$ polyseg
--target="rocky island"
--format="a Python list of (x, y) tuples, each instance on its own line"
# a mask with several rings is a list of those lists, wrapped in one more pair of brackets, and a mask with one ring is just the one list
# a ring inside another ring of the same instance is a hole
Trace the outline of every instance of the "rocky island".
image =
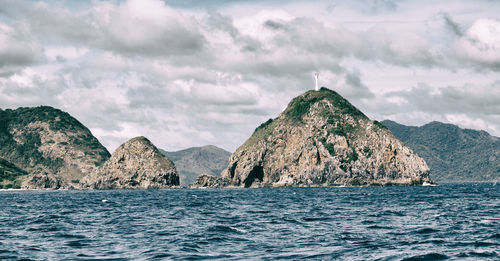
[(222, 173), (222, 178), (201, 175), (191, 187), (243, 187), (312, 186), (357, 186), (380, 185), (420, 185), (432, 182), (429, 177), (429, 169), (425, 161), (400, 141), (383, 125), (376, 121), (371, 120), (345, 99), (335, 92), (324, 87), (317, 91), (309, 91), (293, 99), (285, 110), (276, 119), (270, 119), (256, 128), (250, 138), (231, 155), (228, 166)]
[(41, 107), (0, 110), (0, 157), (23, 170), (23, 175), (18, 174), (16, 178), (8, 184), (3, 185), (15, 188), (35, 189), (46, 188), (56, 189), (63, 188), (80, 188), (79, 182), (82, 178), (95, 170), (109, 158), (110, 154), (83, 124), (65, 112), (48, 106), (39, 106)]
[(167, 188), (179, 186), (179, 179), (174, 164), (160, 152), (150, 141), (143, 137), (137, 137), (125, 143), (116, 150), (111, 157), (109, 152), (92, 134), (85, 126), (66, 112), (47, 106), (41, 107), (0, 110), (0, 175), (0, 188), (41, 189), (102, 189)]
[(175, 186), (179, 186), (179, 177), (173, 163), (158, 150), (149, 140), (144, 137), (136, 137), (123, 144), (114, 152), (109, 160), (104, 163), (104, 165), (88, 176), (83, 180), (83, 188), (100, 189), (129, 189), (170, 188)]

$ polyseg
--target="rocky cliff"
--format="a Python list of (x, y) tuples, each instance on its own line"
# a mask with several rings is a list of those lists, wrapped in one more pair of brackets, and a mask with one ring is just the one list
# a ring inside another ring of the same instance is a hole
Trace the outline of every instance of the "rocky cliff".
[(420, 155), (429, 165), (431, 169), (431, 178), (438, 182), (500, 181), (500, 138), (492, 136), (486, 132), (468, 129), (463, 129), (455, 125), (438, 122), (432, 122), (419, 127), (407, 126), (391, 121), (383, 121), (382, 123), (390, 129), (393, 134)]
[(159, 150), (172, 161), (173, 161), (180, 176), (180, 186), (186, 186), (193, 183), (197, 177), (203, 174), (208, 174), (216, 176), (220, 176), (220, 173), (227, 167), (229, 158), (231, 153), (222, 149), (212, 145), (200, 147), (194, 147), (183, 150), (172, 152), (168, 152), (163, 150)]
[(0, 110), (0, 156), (24, 170), (30, 174), (23, 177), (22, 188), (78, 188), (80, 180), (86, 175), (92, 172), (105, 161), (109, 158), (110, 154), (99, 142), (85, 126), (65, 112), (48, 106), (39, 106), (41, 107)]
[(372, 121), (356, 108), (334, 91), (324, 88), (318, 91), (309, 91), (293, 99), (285, 110), (275, 119), (271, 119), (259, 126), (250, 138), (231, 155), (227, 169), (223, 171), (221, 180), (215, 183), (227, 187), (310, 186), (335, 186), (344, 185), (348, 186), (369, 185), (419, 185), (429, 181), (429, 169), (424, 160), (392, 135), (386, 127), (376, 121)]
[(179, 186), (179, 178), (174, 164), (159, 151), (149, 140), (144, 137), (136, 137), (123, 144), (114, 152), (109, 160), (101, 167), (88, 176), (83, 181), (83, 188), (98, 189), (137, 189), (160, 188), (167, 188)]

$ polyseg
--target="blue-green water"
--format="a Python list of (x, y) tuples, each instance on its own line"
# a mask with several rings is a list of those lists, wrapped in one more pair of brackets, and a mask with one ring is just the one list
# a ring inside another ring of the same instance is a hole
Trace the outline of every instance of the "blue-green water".
[(110, 191), (0, 191), (0, 259), (65, 260), (92, 259), (123, 260), (204, 259), (238, 260), (259, 259), (380, 260), (500, 260), (500, 184), (483, 183), (479, 184), (446, 184), (434, 187), (312, 188), (254, 189), (228, 190), (164, 190)]

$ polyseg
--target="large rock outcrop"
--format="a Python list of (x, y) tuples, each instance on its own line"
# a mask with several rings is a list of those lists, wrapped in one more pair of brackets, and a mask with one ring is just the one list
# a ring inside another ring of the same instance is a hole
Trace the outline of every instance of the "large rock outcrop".
[(136, 137), (123, 144), (114, 152), (109, 160), (104, 163), (105, 164), (83, 180), (83, 187), (93, 189), (138, 189), (161, 188), (169, 188), (179, 186), (179, 178), (174, 164), (157, 149), (149, 140), (144, 137)]
[(250, 138), (231, 155), (227, 169), (223, 171), (220, 183), (227, 187), (314, 186), (337, 186), (341, 185), (352, 186), (377, 185), (419, 185), (429, 181), (429, 169), (424, 160), (392, 135), (386, 127), (379, 123), (371, 120), (337, 93), (325, 88), (318, 91), (309, 91), (293, 99), (285, 110), (275, 120), (271, 119), (259, 126)]
[[(99, 142), (85, 126), (66, 112), (47, 106), (39, 106), (41, 107), (0, 110), (0, 156), (30, 174), (24, 175), (20, 187), (33, 189), (56, 188), (79, 188), (79, 181), (85, 176), (89, 174), (106, 161), (110, 156), (109, 152)], [(57, 182), (41, 182), (44, 180), (57, 180)]]
[(194, 182), (194, 183), (189, 186), (191, 188), (221, 188), (225, 186), (226, 185), (223, 180), (222, 178), (215, 176), (207, 174), (201, 174), (203, 175), (198, 176)]

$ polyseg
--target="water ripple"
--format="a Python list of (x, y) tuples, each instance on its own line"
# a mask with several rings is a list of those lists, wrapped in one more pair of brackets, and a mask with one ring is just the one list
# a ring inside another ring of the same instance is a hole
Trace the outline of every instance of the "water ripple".
[(15, 260), (62, 260), (66, 259), (133, 260), (207, 260), (275, 259), (350, 260), (443, 260), (447, 259), (498, 260), (500, 245), (500, 218), (498, 209), (500, 205), (500, 184), (447, 184), (434, 187), (321, 188), (248, 189), (244, 190), (139, 190), (113, 191), (0, 191), (0, 259)]

